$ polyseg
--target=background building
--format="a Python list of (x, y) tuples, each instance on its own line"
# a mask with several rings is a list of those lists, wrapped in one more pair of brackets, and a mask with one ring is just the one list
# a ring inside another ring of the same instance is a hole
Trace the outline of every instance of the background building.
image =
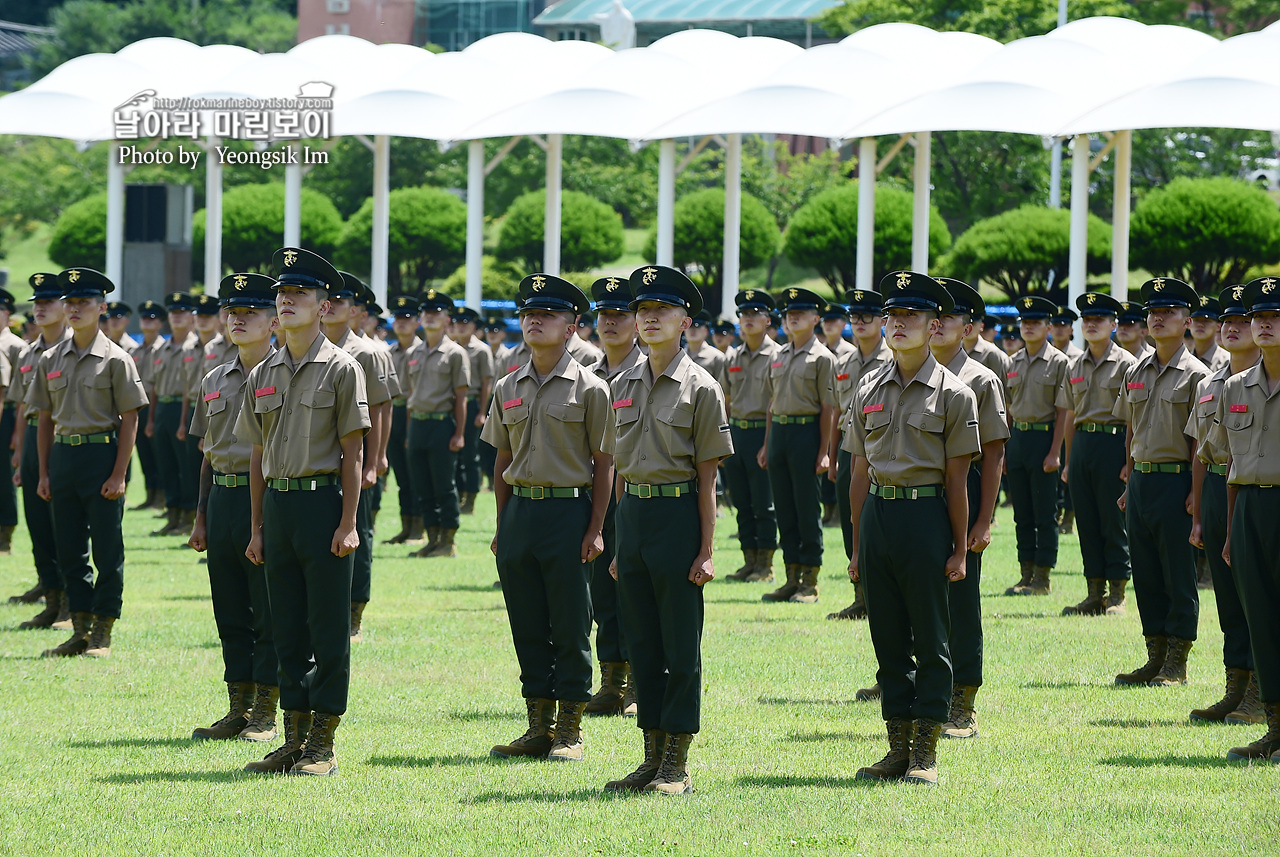
[[(839, 4), (841, 0), (624, 0), (624, 4), (636, 21), (636, 45), (642, 47), (676, 31), (693, 28), (720, 30), (737, 36), (766, 36), (787, 40), (805, 47), (833, 40), (811, 21), (822, 12)], [(600, 41), (600, 27), (593, 20), (594, 15), (606, 13), (612, 5), (612, 0), (559, 0), (536, 17), (533, 23), (542, 28), (547, 37), (554, 40), (574, 39), (592, 41)]]

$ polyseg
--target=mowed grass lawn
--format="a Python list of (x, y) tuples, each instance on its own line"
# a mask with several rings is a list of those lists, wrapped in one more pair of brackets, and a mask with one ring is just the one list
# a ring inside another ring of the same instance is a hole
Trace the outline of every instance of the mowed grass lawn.
[[(338, 732), (339, 775), (328, 779), (251, 776), (239, 768), (266, 751), (262, 744), (190, 741), (191, 729), (218, 718), (226, 705), (205, 567), (175, 538), (150, 538), (152, 512), (128, 512), (125, 609), (109, 660), (41, 660), (38, 653), (65, 632), (13, 630), (34, 608), (0, 605), (0, 852), (7, 855), (364, 854), (886, 854), (891, 853), (1156, 855), (1276, 852), (1280, 766), (1234, 767), (1224, 761), (1227, 747), (1259, 737), (1260, 727), (1190, 726), (1186, 712), (1219, 697), (1222, 645), (1211, 592), (1202, 596), (1201, 638), (1192, 654), (1190, 686), (1168, 690), (1115, 688), (1112, 676), (1141, 662), (1144, 653), (1134, 604), (1124, 618), (1062, 619), (1060, 609), (1083, 596), (1075, 537), (1067, 537), (1052, 596), (1031, 600), (1000, 595), (1014, 578), (1012, 511), (1003, 508), (985, 573), (986, 685), (979, 697), (981, 738), (942, 743), (940, 788), (869, 784), (853, 779), (856, 769), (881, 757), (885, 738), (878, 705), (854, 702), (855, 689), (873, 680), (874, 660), (865, 623), (831, 623), (823, 617), (851, 601), (837, 530), (830, 530), (819, 605), (762, 605), (763, 584), (708, 584), (702, 728), (690, 755), (696, 795), (680, 798), (604, 795), (599, 787), (637, 764), (641, 737), (632, 720), (588, 719), (586, 762), (574, 764), (493, 760), (487, 751), (524, 731), (516, 663), (489, 547), (494, 495), (481, 494), (476, 515), (465, 519), (458, 560), (409, 560), (403, 547), (379, 544), (364, 643), (353, 647), (350, 709)], [(26, 536), (20, 528), (12, 557), (0, 557), (3, 594), (26, 589), (33, 578)], [(719, 525), (717, 572), (723, 576), (739, 563), (730, 517)], [(392, 489), (379, 519), (380, 541), (398, 520)]]

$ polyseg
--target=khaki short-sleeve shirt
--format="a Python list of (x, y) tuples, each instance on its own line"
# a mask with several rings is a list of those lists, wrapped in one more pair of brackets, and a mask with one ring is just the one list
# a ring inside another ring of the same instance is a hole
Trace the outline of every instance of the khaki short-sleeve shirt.
[[(1183, 432), (1197, 442), (1196, 454), (1201, 461), (1209, 465), (1227, 465), (1230, 453), (1228, 449), (1215, 443), (1213, 430), (1220, 398), (1225, 382), (1231, 376), (1230, 364), (1216, 371), (1201, 382), (1196, 391), (1196, 400)], [(1216, 438), (1220, 444), (1222, 438)]]
[(1190, 452), (1184, 430), (1194, 405), (1196, 391), (1201, 381), (1210, 374), (1207, 367), (1193, 356), (1183, 345), (1178, 350), (1166, 366), (1158, 368), (1154, 349), (1138, 360), (1126, 373), (1125, 382), (1113, 411), (1114, 415), (1128, 423), (1132, 432), (1131, 457), (1136, 461), (1159, 463), (1189, 462)]
[(41, 333), (34, 342), (28, 344), (20, 353), (12, 368), (6, 392), (6, 401), (12, 403), (21, 403), (25, 401), (26, 392), (32, 381), (39, 357), (47, 350), (70, 336), (70, 327), (64, 327), (62, 339), (54, 342), (47, 342)]
[(421, 344), (422, 340), (415, 335), (408, 347), (402, 347), (398, 339), (392, 341), (389, 345), (387, 351), (397, 378), (397, 386), (401, 389), (393, 402), (398, 405), (404, 405), (409, 375), (408, 361), (411, 350)]
[(488, 346), (481, 340), (473, 335), (471, 339), (464, 347), (468, 353), (470, 360), (470, 366), (471, 380), (468, 392), (468, 398), (473, 399), (479, 396), (484, 380), (494, 378), (494, 366), (493, 355)]
[(971, 389), (975, 396), (978, 421), (979, 440), (981, 445), (1009, 439), (1010, 435), (1006, 414), (1003, 387), (998, 377), (985, 366), (969, 357), (962, 346), (946, 367)]
[(618, 375), (632, 368), (645, 359), (645, 354), (636, 343), (621, 362), (616, 366), (607, 366), (607, 356), (602, 356), (600, 360), (591, 367), (591, 371), (599, 378), (608, 382)]
[(872, 372), (892, 362), (892, 353), (882, 337), (873, 351), (864, 357), (859, 347), (854, 346), (841, 357), (836, 357), (835, 382), (839, 409), (842, 416), (840, 426), (843, 431), (850, 415), (854, 395), (861, 382)]
[(733, 454), (722, 389), (719, 384), (681, 349), (662, 374), (655, 380), (648, 359), (614, 378), (611, 384), (613, 418), (609, 422), (602, 451), (615, 456), (615, 467), (626, 481), (639, 484), (667, 484), (685, 482), (697, 478), (696, 465), (701, 462), (722, 459)]
[(835, 367), (834, 355), (814, 336), (798, 350), (791, 341), (782, 346), (770, 366), (772, 392), (771, 413), (781, 415), (798, 416), (819, 414), (823, 405), (836, 407), (837, 402), (834, 383)]
[(981, 450), (976, 396), (960, 379), (929, 356), (913, 379), (904, 382), (895, 362), (871, 374), (855, 393), (850, 430), (845, 433), (842, 448), (854, 455), (867, 459), (871, 482), (880, 486), (919, 487), (945, 483), (946, 461), (951, 458), (975, 456)]
[(1006, 376), (1006, 385), (1009, 391), (1009, 412), (1012, 420), (1033, 423), (1051, 422), (1055, 420), (1058, 390), (1066, 380), (1067, 356), (1046, 342), (1034, 357), (1024, 348), (1015, 353)]
[(464, 348), (445, 336), (436, 347), (430, 348), (425, 341), (413, 349), (407, 357), (408, 374), (406, 381), (409, 391), (407, 404), (410, 411), (424, 413), (437, 413), (454, 410), (456, 389), (470, 387), (470, 357)]
[(769, 403), (773, 395), (771, 375), (771, 364), (777, 360), (782, 346), (766, 336), (762, 340), (760, 347), (752, 353), (745, 342), (730, 349), (727, 355), (725, 371), (727, 382), (724, 387), (732, 419), (759, 421), (767, 419)]
[(198, 335), (192, 330), (184, 340), (178, 341), (171, 337), (156, 351), (153, 359), (152, 380), (157, 397), (166, 398), (183, 395), (186, 389), (190, 363), (195, 361), (195, 348), (198, 343)]
[[(11, 372), (13, 367), (17, 366), (21, 353), (29, 344), (6, 326), (0, 333), (0, 358), (9, 365)], [(2, 386), (7, 386), (7, 382)]]
[(1228, 482), (1234, 485), (1280, 485), (1280, 443), (1276, 440), (1280, 429), (1280, 387), (1274, 392), (1268, 392), (1268, 380), (1263, 366), (1260, 362), (1249, 369), (1226, 379), (1221, 392), (1210, 441), (1217, 448), (1229, 450), (1231, 458)]
[(993, 372), (1001, 379), (1005, 389), (1006, 404), (1008, 403), (1009, 393), (1007, 382), (1007, 374), (1010, 369), (1011, 362), (1009, 356), (999, 347), (988, 341), (984, 337), (979, 337), (974, 346), (968, 353), (970, 357), (977, 360)]
[(367, 402), (371, 408), (390, 401), (393, 397), (393, 380), (388, 375), (388, 367), (390, 362), (379, 347), (373, 345), (366, 339), (346, 329), (335, 345), (356, 360), (364, 373)]
[(156, 393), (154, 384), (155, 378), (156, 362), (165, 343), (164, 339), (157, 335), (149, 346), (144, 340), (131, 352), (131, 356), (134, 361), (144, 385), (150, 394)]
[[(246, 389), (249, 376), (238, 355), (230, 361), (220, 364), (212, 369), (201, 382), (200, 396), (191, 404), (193, 412), (189, 434), (203, 438), (203, 452), (215, 472), (222, 474), (239, 474), (249, 472), (253, 445), (235, 434), (236, 424), (246, 398)], [(272, 348), (265, 359), (269, 359), (276, 351)]]
[(371, 427), (363, 371), (355, 360), (319, 333), (302, 360), (293, 366), (286, 347), (282, 347), (252, 370), (246, 383), (246, 401), (235, 424), (234, 435), (250, 444), (262, 446), (262, 468), (264, 478), (296, 478), (339, 473), (342, 457), (341, 438), (353, 432), (366, 432)]
[(511, 452), (513, 458), (502, 477), (509, 485), (525, 487), (590, 487), (593, 476), (593, 454), (600, 452), (611, 413), (608, 385), (590, 370), (578, 363), (566, 351), (550, 374), (539, 380), (531, 362), (499, 381), (495, 387), (490, 418), (485, 425), (480, 436), (498, 450)]
[[(590, 367), (596, 364), (603, 355), (601, 350), (579, 336), (575, 333), (568, 341), (567, 351), (576, 361), (585, 366)], [(521, 363), (528, 362), (529, 356), (526, 345), (526, 353)]]
[(83, 353), (77, 352), (73, 339), (68, 337), (44, 351), (38, 359), (26, 392), (26, 406), (31, 409), (50, 411), (57, 434), (91, 434), (117, 430), (121, 423), (121, 415), (147, 405), (147, 395), (131, 357), (99, 330), (91, 345)]
[[(515, 371), (531, 359), (531, 350), (522, 340), (514, 346), (507, 349), (498, 366), (497, 375), (502, 376)], [(571, 348), (567, 348), (568, 352), (577, 359)], [(573, 339), (578, 339), (575, 333)], [(572, 339), (569, 344), (572, 345)]]
[(1084, 423), (1097, 423), (1111, 425), (1123, 423), (1112, 414), (1127, 372), (1137, 359), (1114, 342), (1110, 342), (1102, 358), (1096, 362), (1087, 350), (1069, 360), (1065, 382), (1058, 390), (1056, 406), (1073, 412), (1073, 424), (1078, 426)]
[(1208, 367), (1211, 373), (1215, 373), (1221, 369), (1230, 365), (1230, 353), (1214, 342), (1206, 352), (1202, 355), (1193, 355)]
[(727, 367), (727, 358), (724, 352), (705, 342), (697, 353), (689, 352), (692, 359), (715, 379), (724, 390), (726, 384), (725, 371)]

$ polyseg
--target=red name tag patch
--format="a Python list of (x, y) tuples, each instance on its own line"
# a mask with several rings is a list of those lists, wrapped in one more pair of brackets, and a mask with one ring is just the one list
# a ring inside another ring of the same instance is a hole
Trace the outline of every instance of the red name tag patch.
[(29, 365), (20, 367), (20, 373), (24, 374), (32, 371), (33, 367), (32, 365)]
[(194, 360), (194, 355), (187, 355), (189, 356), (184, 356), (183, 361), (186, 362), (190, 362)]
[(413, 360), (408, 361), (408, 365), (412, 366), (417, 364), (418, 360), (415, 359)]
[(1232, 413), (1248, 413), (1248, 404), (1236, 404), (1234, 405), (1230, 405), (1229, 410)]
[(778, 361), (770, 364), (772, 369), (773, 368), (778, 368), (782, 366), (784, 362), (780, 361)]
[(205, 355), (205, 359), (209, 360), (216, 359), (218, 355), (215, 353), (210, 353)]
[(1212, 401), (1215, 397), (1214, 394), (1208, 394), (1199, 398), (1199, 403), (1202, 404)]
[(728, 372), (742, 372), (744, 367), (738, 366), (732, 366), (734, 367), (729, 367)]
[(519, 364), (514, 364), (507, 367), (507, 372), (512, 372), (518, 369), (519, 368)]
[(1018, 376), (1018, 372), (1014, 371), (1011, 371), (1006, 373), (1006, 377), (1009, 378), (1013, 378)]
[(836, 374), (836, 380), (842, 381), (846, 380), (850, 377), (849, 373)]
[(163, 358), (158, 358), (154, 360), (154, 365), (159, 365), (163, 362)]
[(1144, 382), (1128, 382), (1127, 385), (1127, 389), (1131, 390), (1144, 389), (1145, 386)]
[(521, 405), (523, 401), (522, 397), (510, 400), (504, 401), (503, 404), (504, 409), (507, 409)]
[(261, 397), (274, 394), (276, 391), (276, 386), (269, 386), (255, 389), (255, 397)]
[(1083, 382), (1084, 378), (1082, 375), (1077, 377), (1073, 377), (1069, 379), (1069, 383), (1075, 384), (1078, 383)]
[(61, 370), (56, 370), (47, 373), (46, 378), (49, 379), (55, 379), (61, 377), (62, 373)]
[(612, 409), (617, 409), (626, 407), (630, 407), (633, 403), (633, 399), (631, 398), (615, 400), (612, 404)]
[(884, 408), (884, 403), (864, 406), (863, 411), (864, 414), (881, 412)]
[(216, 392), (209, 393), (204, 396), (203, 399), (206, 402), (216, 399), (220, 397), (220, 391), (214, 391)]

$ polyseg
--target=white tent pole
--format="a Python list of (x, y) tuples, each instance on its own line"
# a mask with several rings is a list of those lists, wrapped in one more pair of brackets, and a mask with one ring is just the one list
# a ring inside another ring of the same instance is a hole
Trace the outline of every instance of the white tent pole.
[(656, 257), (657, 264), (669, 267), (673, 265), (674, 206), (675, 190), (675, 140), (665, 139), (659, 143), (659, 168), (657, 204)]
[(108, 151), (107, 186), (108, 196), (107, 209), (105, 274), (117, 288), (123, 288), (123, 262), (125, 191), (124, 186), (125, 170), (123, 165), (119, 163), (119, 143), (111, 142)]
[(1130, 200), (1130, 181), (1132, 146), (1132, 131), (1117, 131), (1117, 144), (1114, 151), (1115, 164), (1114, 171), (1113, 231), (1112, 250), (1112, 295), (1115, 299), (1123, 301), (1128, 299)]
[(561, 187), (563, 134), (548, 134), (546, 150), (546, 196), (544, 242), (544, 272), (553, 275), (560, 275), (561, 235)]
[(1049, 202), (1049, 207), (1053, 209), (1061, 208), (1062, 155), (1062, 138), (1054, 138), (1051, 149), (1051, 172)]
[(205, 293), (217, 296), (218, 292), (222, 268), (222, 166), (220, 160), (216, 155), (216, 147), (220, 145), (222, 139), (210, 135), (206, 151), (205, 259), (204, 274)]
[(465, 258), (465, 301), (467, 306), (479, 311), (481, 306), (484, 229), (484, 201), (485, 153), (483, 140), (471, 140), (468, 145), (467, 226)]
[(373, 155), (373, 209), (371, 241), (371, 259), (370, 284), (379, 305), (387, 307), (389, 247), (389, 136), (377, 134), (374, 138)]
[(740, 261), (741, 189), (741, 154), (742, 138), (740, 133), (734, 133), (727, 136), (725, 171), (725, 201), (722, 276), (722, 296), (720, 314), (731, 318), (736, 315), (736, 304), (734, 300), (739, 287)]
[[(1070, 202), (1070, 234), (1068, 276), (1068, 306), (1074, 307), (1077, 298), (1086, 291), (1089, 190), (1090, 139), (1088, 135), (1082, 134), (1075, 137), (1072, 147), (1071, 197)], [(1076, 344), (1083, 347), (1083, 336), (1078, 330), (1075, 335)]]
[[(301, 228), (300, 200), (301, 192), (302, 174), (301, 165), (297, 163), (286, 164), (285, 175), (285, 194), (283, 242), (285, 247), (299, 247), (301, 240), (300, 236)], [(296, 151), (298, 147), (290, 142), (288, 146)]]
[(864, 137), (860, 139), (858, 167), (859, 186), (857, 220), (856, 266), (855, 287), (860, 290), (874, 290), (874, 249), (876, 162), (877, 139), (873, 137)]
[(929, 257), (930, 174), (931, 158), (931, 132), (918, 132), (916, 138), (915, 161), (913, 171), (913, 201), (912, 270), (921, 273), (928, 273)]

